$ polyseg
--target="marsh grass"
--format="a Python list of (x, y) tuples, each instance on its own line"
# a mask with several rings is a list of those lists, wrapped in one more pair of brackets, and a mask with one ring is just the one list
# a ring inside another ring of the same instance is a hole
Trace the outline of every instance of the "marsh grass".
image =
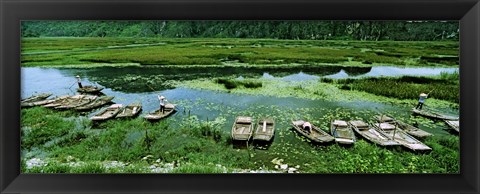
[(379, 78), (345, 79), (337, 80), (340, 89), (348, 90), (352, 89), (392, 98), (405, 99), (417, 99), (420, 93), (430, 93), (429, 97), (447, 101), (455, 103), (459, 103), (460, 97), (459, 99), (460, 87), (458, 77), (458, 73), (449, 74), (443, 73), (439, 78), (435, 77), (421, 77), (405, 76), (398, 78), (394, 77), (392, 78)]
[(219, 84), (223, 84), (224, 85), (226, 89), (231, 90), (229, 89), (234, 89), (242, 86), (246, 88), (259, 88), (263, 85), (261, 81), (255, 80), (237, 80), (229, 78), (216, 78), (214, 81)]
[[(145, 38), (22, 38), (22, 53), (21, 62), (22, 66), (70, 66), (90, 64), (99, 66), (111, 63), (123, 63), (127, 64), (136, 63), (144, 65), (219, 65), (229, 61), (259, 65), (270, 64), (287, 64), (291, 63), (310, 64), (345, 64), (353, 62), (369, 65), (390, 64), (390, 65), (431, 66), (445, 65), (450, 66), (457, 66), (459, 61), (454, 59), (458, 54), (458, 42), (424, 42), (420, 41), (414, 42), (390, 41), (310, 41), (254, 39), (241, 39), (189, 38), (185, 39)], [(128, 45), (141, 45), (143, 44), (158, 44), (151, 46), (147, 45), (136, 47), (121, 47)], [(445, 60), (439, 60), (438, 55), (452, 56)], [(425, 59), (436, 59), (438, 60), (421, 60), (421, 56)]]
[[(293, 167), (297, 165), (300, 172), (311, 173), (459, 173), (459, 138), (451, 135), (445, 135), (430, 137), (423, 141), (434, 150), (427, 153), (416, 153), (410, 152), (400, 147), (394, 148), (383, 148), (359, 138), (357, 143), (351, 147), (347, 147), (336, 145), (316, 145), (309, 142), (289, 129), (285, 128), (279, 128), (276, 135), (276, 141), (260, 154), (254, 149), (237, 149), (232, 147), (228, 133), (222, 130), (225, 125), (229, 125), (224, 117), (220, 116), (212, 120), (202, 121), (194, 115), (181, 119), (178, 126), (167, 120), (156, 123), (147, 122), (141, 119), (107, 121), (96, 128), (80, 125), (81, 129), (72, 130), (60, 136), (72, 140), (65, 144), (60, 141), (55, 142), (55, 146), (45, 148), (42, 140), (32, 144), (24, 144), (31, 135), (22, 136), (22, 150), (27, 153), (34, 150), (34, 146), (41, 147), (46, 153), (45, 166), (36, 166), (27, 168), (25, 161), (36, 155), (27, 154), (29, 158), (22, 158), (22, 172), (31, 173), (152, 173), (152, 165), (159, 166), (166, 163), (172, 164), (172, 168), (164, 172), (177, 173), (215, 173), (234, 172), (240, 169), (253, 169), (276, 170), (275, 165), (269, 162), (275, 158), (285, 159), (284, 163)], [(56, 131), (52, 127), (58, 124), (49, 122), (38, 126), (36, 121), (49, 120), (45, 117), (62, 117), (63, 113), (39, 107), (22, 110), (22, 131), (29, 127), (32, 132), (42, 128), (51, 131)], [(323, 129), (328, 130), (327, 121), (334, 117), (347, 118), (363, 118), (362, 116), (376, 114), (372, 112), (361, 112), (356, 114), (340, 109), (329, 110), (319, 118), (311, 115), (313, 108), (292, 111), (302, 112), (301, 116), (312, 120)], [(271, 113), (279, 120), (290, 113), (273, 107)], [(104, 161), (120, 161), (125, 164), (116, 167), (107, 167)], [(75, 120), (71, 119), (64, 120), (64, 126), (74, 126)], [(53, 139), (57, 138), (58, 133), (47, 133), (47, 138)], [(78, 136), (80, 130), (82, 138), (68, 138)], [(285, 138), (296, 137), (294, 141)], [(249, 110), (241, 113), (251, 113)], [(27, 120), (26, 116), (33, 117)]]

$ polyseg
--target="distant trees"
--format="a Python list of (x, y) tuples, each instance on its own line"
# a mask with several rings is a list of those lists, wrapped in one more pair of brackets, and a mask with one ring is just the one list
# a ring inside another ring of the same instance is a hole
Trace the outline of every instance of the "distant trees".
[(375, 41), (382, 40), (404, 40), (408, 41), (419, 40), (458, 40), (459, 36), (459, 25), (457, 21), (22, 21), (21, 28), (23, 37), (56, 37), (60, 36), (77, 37), (164, 37), (168, 38), (185, 37), (192, 37), (205, 38), (209, 37), (232, 38), (260, 38), (316, 40), (371, 40)]

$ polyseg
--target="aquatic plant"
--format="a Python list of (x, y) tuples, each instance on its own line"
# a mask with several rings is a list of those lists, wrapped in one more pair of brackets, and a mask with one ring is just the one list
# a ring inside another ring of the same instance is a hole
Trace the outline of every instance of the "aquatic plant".
[(224, 85), (226, 89), (232, 89), (236, 88), (240, 86), (244, 86), (246, 88), (258, 88), (263, 86), (262, 82), (254, 80), (237, 80), (226, 78), (218, 78), (214, 79), (214, 81), (219, 84), (223, 84)]

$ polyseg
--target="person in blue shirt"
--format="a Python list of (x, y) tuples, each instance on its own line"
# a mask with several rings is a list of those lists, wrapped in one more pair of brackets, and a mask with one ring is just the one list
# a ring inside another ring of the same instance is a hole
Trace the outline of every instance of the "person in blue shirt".
[(416, 107), (414, 108), (417, 109), (421, 110), (425, 101), (425, 100), (428, 96), (428, 94), (422, 93), (421, 93), (419, 97), (419, 101)]

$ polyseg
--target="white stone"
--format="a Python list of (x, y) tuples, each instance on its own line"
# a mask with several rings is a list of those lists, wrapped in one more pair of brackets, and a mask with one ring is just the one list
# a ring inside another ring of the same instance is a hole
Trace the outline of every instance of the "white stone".
[(297, 169), (295, 168), (289, 168), (288, 171), (288, 173), (293, 173), (297, 171)]

